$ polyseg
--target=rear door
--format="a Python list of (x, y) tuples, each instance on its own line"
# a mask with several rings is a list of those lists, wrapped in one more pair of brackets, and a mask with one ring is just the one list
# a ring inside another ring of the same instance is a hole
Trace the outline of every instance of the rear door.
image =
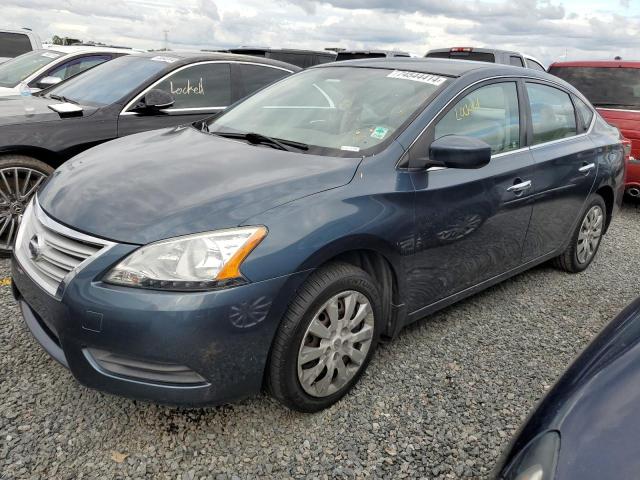
[(433, 126), (412, 150), (411, 154), (424, 155), (432, 141), (446, 135), (463, 135), (482, 139), (491, 146), (493, 154), (489, 165), (476, 170), (450, 169), (431, 169), (413, 174), (416, 191), (416, 254), (405, 256), (410, 294), (410, 308), (414, 311), (518, 267), (521, 263), (521, 254), (532, 209), (530, 199), (534, 191), (535, 168), (529, 150), (524, 146), (525, 136), (524, 118), (518, 112), (525, 111), (522, 96), (522, 86), (516, 79), (483, 84), (453, 103), (451, 107), (437, 118)]
[(559, 87), (540, 82), (528, 81), (526, 87), (530, 117), (529, 141), (532, 155), (537, 167), (535, 202), (523, 255), (525, 261), (534, 259), (553, 252), (562, 247), (572, 231), (585, 202), (593, 187), (597, 171), (597, 149), (587, 134), (594, 117), (589, 118), (589, 125), (583, 115), (578, 115), (571, 95)]
[[(231, 104), (233, 96), (232, 92), (231, 71), (229, 62), (202, 62), (181, 67), (170, 73), (141, 92), (125, 107), (118, 120), (118, 137), (144, 131), (190, 123), (209, 117), (225, 109)], [(135, 112), (131, 110), (151, 88), (164, 90), (174, 96), (175, 102), (172, 107), (155, 112)]]

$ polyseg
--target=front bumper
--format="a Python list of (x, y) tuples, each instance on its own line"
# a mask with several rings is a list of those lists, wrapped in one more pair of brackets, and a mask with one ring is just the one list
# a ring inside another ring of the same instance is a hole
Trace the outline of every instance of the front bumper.
[[(112, 286), (96, 280), (119, 259), (133, 250), (133, 246), (118, 245), (87, 265), (71, 279), (60, 299), (54, 298), (33, 281), (14, 257), (12, 264), (14, 294), (19, 302), (27, 325), (35, 337), (50, 355), (68, 368), (79, 382), (89, 387), (119, 395), (162, 403), (188, 405), (220, 404), (252, 395), (260, 390), (271, 343), (291, 295), (306, 276), (305, 272), (219, 291), (186, 293), (163, 292)], [(112, 363), (114, 359), (126, 359), (127, 365)]]

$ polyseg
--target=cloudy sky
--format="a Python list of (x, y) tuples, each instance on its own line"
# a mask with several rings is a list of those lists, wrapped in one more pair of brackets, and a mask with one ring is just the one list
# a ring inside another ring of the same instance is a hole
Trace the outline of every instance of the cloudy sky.
[(39, 32), (43, 39), (50, 39), (53, 34), (141, 48), (162, 48), (165, 29), (172, 49), (213, 48), (246, 45), (255, 45), (321, 49), (331, 47), (399, 49), (422, 55), (430, 48), (457, 46), (487, 46), (521, 50), (548, 62), (555, 60), (589, 58), (607, 59), (619, 55), (627, 59), (640, 57), (640, 0), (270, 0), (1, 0), (0, 14), (6, 26), (28, 26)]

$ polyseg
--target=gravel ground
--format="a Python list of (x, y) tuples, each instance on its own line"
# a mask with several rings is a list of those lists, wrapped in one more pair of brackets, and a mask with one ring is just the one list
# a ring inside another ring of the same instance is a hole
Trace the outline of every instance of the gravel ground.
[[(361, 382), (351, 394), (329, 410), (311, 416), (288, 411), (264, 395), (232, 406), (197, 410), (186, 410), (145, 404), (92, 391), (77, 384), (69, 373), (38, 348), (23, 324), (6, 282), (0, 282), (0, 479), (159, 478), (185, 479), (216, 478), (338, 478), (486, 478), (497, 458), (524, 417), (573, 358), (614, 315), (639, 294), (637, 251), (640, 235), (640, 205), (626, 206), (616, 219), (593, 265), (584, 274), (568, 275), (543, 265), (407, 328), (394, 342), (381, 347)], [(1, 260), (0, 279), (8, 275), (10, 262)]]

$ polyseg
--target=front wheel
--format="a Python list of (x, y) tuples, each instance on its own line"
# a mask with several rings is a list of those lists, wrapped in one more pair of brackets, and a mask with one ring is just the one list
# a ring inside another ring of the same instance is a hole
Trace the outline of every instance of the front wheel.
[(21, 218), (28, 203), (47, 177), (53, 172), (53, 168), (40, 161), (30, 157), (21, 155), (5, 155), (0, 157), (0, 256), (7, 256), (11, 253)]
[(302, 412), (315, 412), (334, 404), (352, 388), (366, 368), (377, 344), (382, 319), (379, 288), (367, 273), (353, 265), (342, 263), (335, 263), (326, 266), (314, 273), (301, 288), (291, 304), (279, 328), (273, 345), (268, 368), (267, 386), (272, 395), (288, 407)]
[(584, 270), (589, 266), (596, 254), (600, 245), (603, 236), (607, 218), (606, 207), (603, 198), (596, 193), (587, 203), (582, 215), (581, 219), (573, 233), (571, 241), (565, 251), (558, 257), (554, 261), (555, 265), (562, 270), (572, 273), (580, 272)]

